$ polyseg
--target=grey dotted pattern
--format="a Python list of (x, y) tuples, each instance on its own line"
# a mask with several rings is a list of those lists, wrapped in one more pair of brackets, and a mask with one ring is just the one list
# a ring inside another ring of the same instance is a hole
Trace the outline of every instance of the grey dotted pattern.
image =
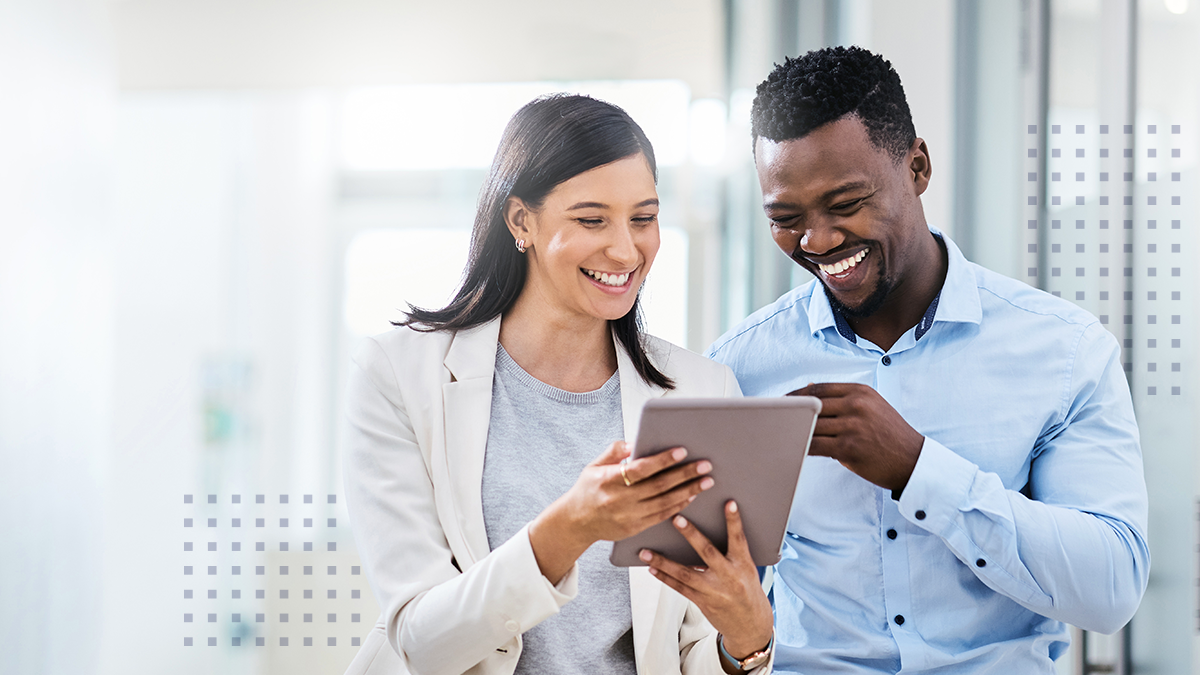
[[(184, 646), (273, 647), (319, 646), (350, 649), (361, 646), (361, 616), (376, 611), (369, 595), (362, 594), (366, 584), (359, 563), (352, 548), (339, 547), (337, 540), (349, 534), (339, 531), (336, 510), (340, 501), (336, 495), (279, 495), (277, 504), (269, 504), (266, 495), (218, 494), (183, 494), (183, 573), (182, 622), (185, 627)], [(304, 529), (288, 528), (289, 520), (304, 523)], [(253, 530), (243, 530), (242, 521), (255, 523)]]
[[(1049, 137), (1039, 137), (1039, 125), (1027, 125), (1025, 264), (1029, 284), (1042, 286), (1054, 295), (1071, 300), (1098, 316), (1102, 324), (1117, 336), (1123, 348), (1122, 362), (1135, 394), (1182, 396), (1183, 305), (1185, 292), (1182, 230), (1185, 225), (1181, 164), (1183, 149), (1181, 125), (1142, 125), (1051, 124)], [(1038, 160), (1043, 144), (1050, 156)]]

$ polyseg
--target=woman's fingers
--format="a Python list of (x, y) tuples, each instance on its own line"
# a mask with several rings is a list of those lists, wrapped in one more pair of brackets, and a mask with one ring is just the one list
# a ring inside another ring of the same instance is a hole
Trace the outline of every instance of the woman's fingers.
[(700, 593), (692, 587), (673, 577), (662, 569), (651, 566), (649, 569), (650, 574), (654, 576), (660, 581), (682, 595), (689, 600), (695, 603), (699, 604), (697, 601), (701, 599)]
[(645, 479), (637, 486), (645, 493), (642, 499), (649, 499), (655, 495), (664, 494), (699, 477), (705, 476), (712, 472), (712, 464), (707, 460), (701, 460), (664, 470), (650, 478)]
[[(697, 587), (704, 582), (706, 572), (696, 568), (679, 564), (655, 552), (648, 550), (642, 550), (639, 554), (639, 558), (644, 562), (648, 563), (650, 572), (676, 590), (682, 592), (681, 588), (688, 588), (692, 594), (700, 592)], [(691, 595), (685, 594), (690, 599), (694, 599)]]
[[(688, 451), (683, 448), (674, 448), (657, 454), (651, 455), (646, 458), (632, 459), (632, 454), (628, 455), (630, 460), (625, 462), (623, 474), (615, 471), (617, 480), (629, 479), (629, 484), (634, 485), (679, 462), (688, 456)], [(619, 467), (614, 467), (614, 470), (619, 470)], [(611, 462), (612, 465), (618, 462)]]
[(727, 537), (728, 541), (727, 556), (731, 561), (753, 564), (744, 530), (740, 512), (737, 503), (733, 500), (729, 500), (726, 504), (725, 512), (727, 525)]
[(655, 524), (677, 513), (689, 504), (700, 493), (711, 488), (714, 484), (714, 479), (706, 476), (695, 480), (695, 476), (689, 481), (665, 493), (660, 494), (640, 502), (645, 516)]
[(729, 563), (724, 554), (702, 533), (689, 521), (681, 515), (676, 515), (672, 520), (672, 524), (684, 537), (705, 563), (708, 567), (722, 569)]
[(591, 462), (591, 465), (596, 466), (609, 465), (618, 463), (630, 455), (631, 451), (627, 443), (619, 440), (610, 444), (596, 459)]

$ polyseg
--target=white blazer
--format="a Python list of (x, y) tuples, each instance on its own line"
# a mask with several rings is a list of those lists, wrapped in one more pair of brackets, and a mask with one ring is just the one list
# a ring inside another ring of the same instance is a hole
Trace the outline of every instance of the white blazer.
[[(489, 548), (481, 502), (481, 488), (500, 319), (467, 331), (422, 333), (403, 327), (360, 342), (348, 384), (348, 419), (344, 468), (347, 507), (366, 574), (383, 612), (351, 665), (347, 674), (382, 673), (505, 675), (513, 674), (522, 648), (521, 633), (554, 614), (577, 594), (577, 567), (554, 587), (540, 572), (525, 529), (494, 550)], [(695, 605), (638, 567), (629, 570), (634, 650), (639, 675), (721, 675), (715, 631)], [(653, 363), (677, 383), (671, 392), (644, 382), (621, 346), (617, 346), (625, 438), (635, 439), (643, 402), (659, 396), (737, 396), (741, 394), (731, 369), (658, 339), (646, 338), (646, 349)], [(769, 673), (769, 663), (752, 672)]]

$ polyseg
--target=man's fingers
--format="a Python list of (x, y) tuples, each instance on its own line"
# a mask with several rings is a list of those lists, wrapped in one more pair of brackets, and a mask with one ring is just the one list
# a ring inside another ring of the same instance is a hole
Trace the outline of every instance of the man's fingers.
[(835, 437), (827, 436), (814, 436), (809, 447), (809, 455), (812, 456), (836, 457), (836, 452), (838, 448), (838, 442)]
[(822, 415), (817, 420), (814, 430), (814, 437), (834, 437), (846, 434), (856, 429), (858, 423), (853, 418), (843, 417), (837, 417), (827, 418)]
[(823, 405), (822, 410), (827, 399), (849, 396), (861, 389), (871, 389), (866, 385), (855, 383), (829, 382), (825, 383), (810, 384), (802, 388), (790, 392), (788, 396), (813, 396), (822, 399)]

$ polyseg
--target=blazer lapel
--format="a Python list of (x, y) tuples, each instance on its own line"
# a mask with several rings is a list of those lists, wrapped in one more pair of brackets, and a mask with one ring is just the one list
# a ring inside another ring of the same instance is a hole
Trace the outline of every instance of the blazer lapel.
[(451, 497), (456, 511), (458, 529), (469, 556), (463, 567), (473, 564), (487, 555), (490, 550), (483, 518), (481, 488), (490, 412), (492, 387), (500, 322), (497, 318), (483, 326), (456, 333), (443, 362), (453, 378), (442, 387), (446, 447), (445, 457), (452, 493)]
[[(634, 651), (638, 658), (639, 672), (653, 672), (656, 666), (646, 661), (653, 660), (649, 650), (650, 646), (670, 637), (659, 634), (670, 621), (659, 621), (657, 614), (661, 607), (660, 598), (665, 586), (642, 567), (630, 567), (629, 572), (632, 616), (634, 620)], [(647, 401), (661, 396), (666, 392), (662, 388), (648, 383), (642, 378), (621, 344), (616, 342), (616, 349), (621, 390), (623, 422), (626, 442), (632, 445), (636, 440), (642, 409)]]
[(662, 396), (666, 392), (662, 388), (646, 382), (638, 372), (622, 345), (614, 339), (617, 357), (619, 377), (621, 388), (623, 423), (626, 441), (631, 445), (635, 442), (640, 420), (642, 408), (648, 400)]

